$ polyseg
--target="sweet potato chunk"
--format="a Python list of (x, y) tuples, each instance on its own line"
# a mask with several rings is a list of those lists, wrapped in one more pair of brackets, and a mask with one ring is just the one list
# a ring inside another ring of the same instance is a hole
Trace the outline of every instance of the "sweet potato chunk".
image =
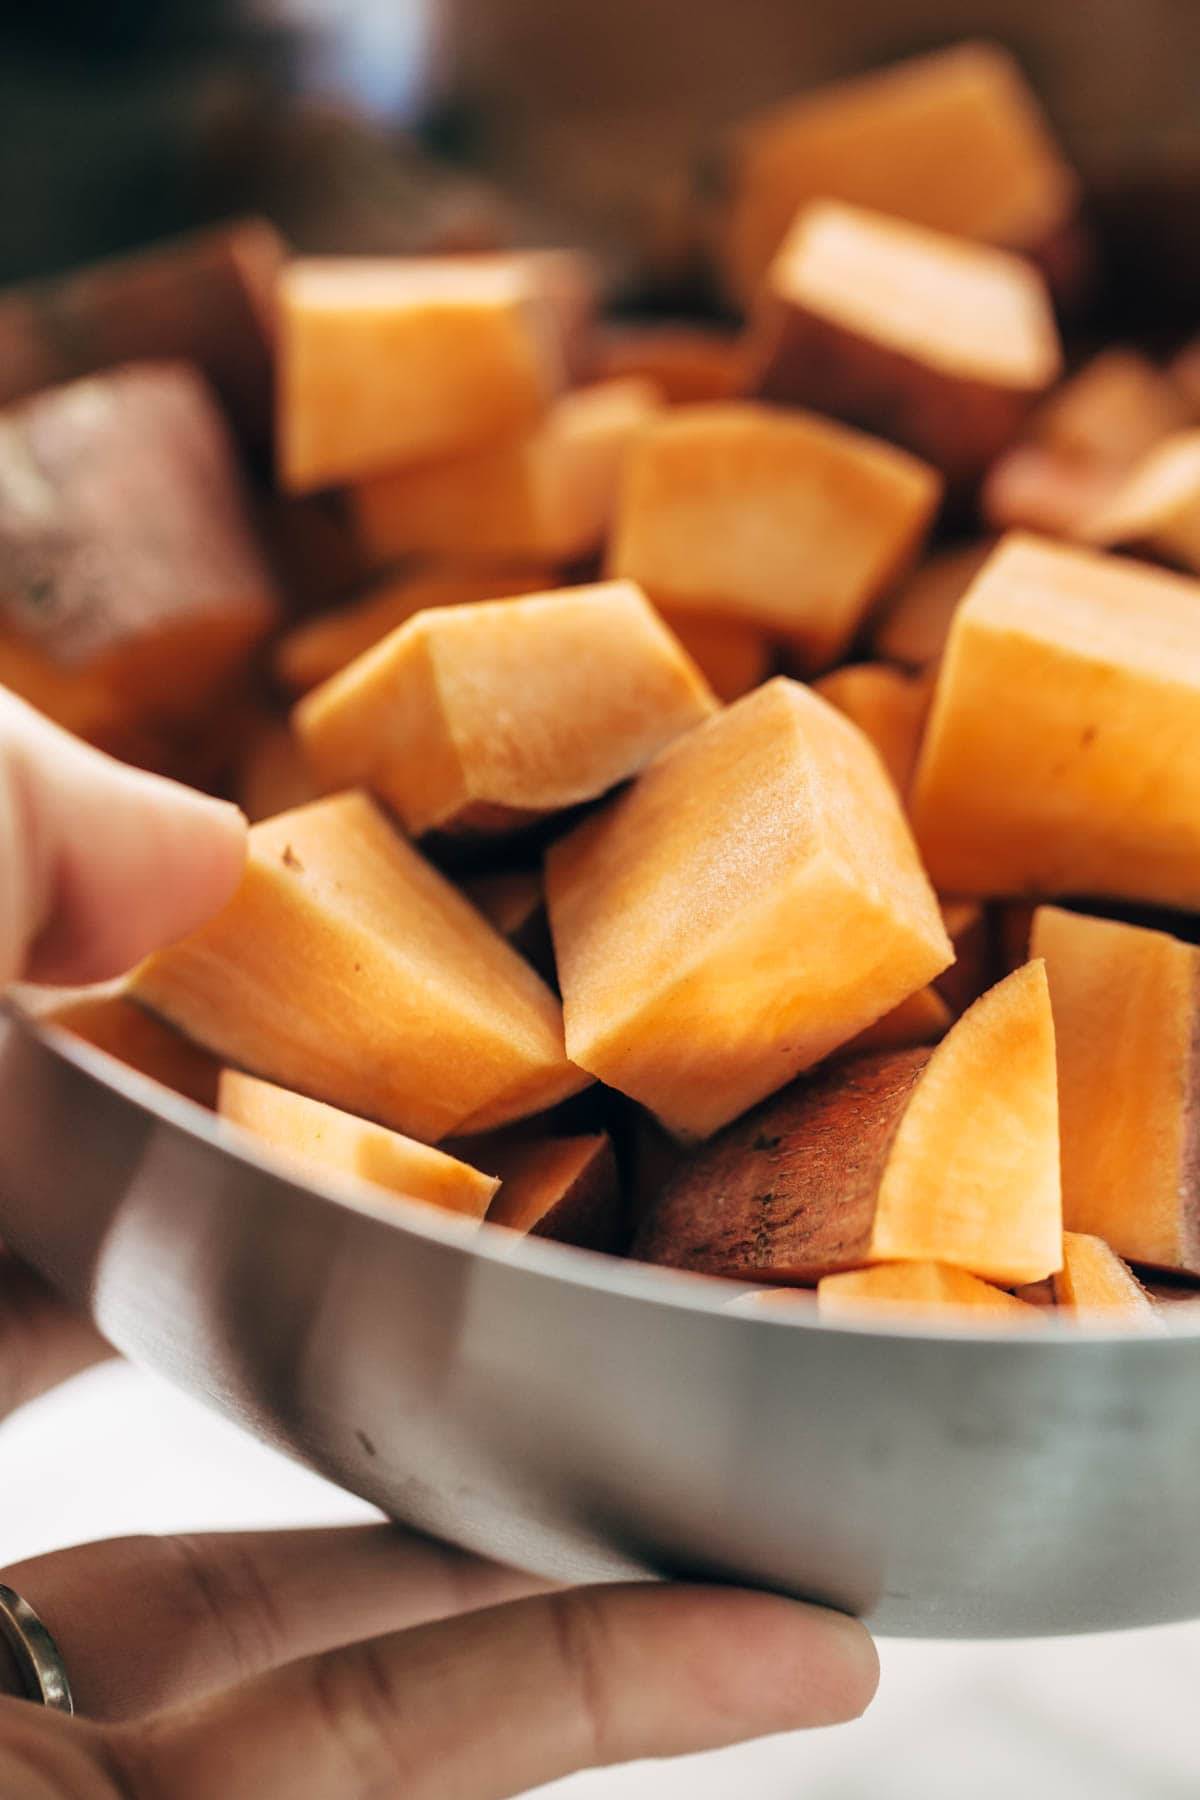
[(456, 890), (406, 843), (365, 796), (353, 793), (314, 803), (251, 828), (248, 867), (240, 889), (224, 911), (198, 932), (145, 962), (130, 980), (133, 996), (223, 1058), (291, 1088), (430, 1142), (459, 1130), (485, 1129), (551, 1106), (586, 1083), (564, 1056), (559, 1005), (534, 973)]
[(1188, 907), (1200, 904), (1200, 760), (1183, 750), (1200, 731), (1200, 586), (1176, 575), (1015, 534), (1001, 543), (957, 611), (910, 798), (910, 812), (935, 886), (956, 895), (1107, 894)]
[(699, 614), (668, 612), (663, 616), (720, 701), (730, 702), (741, 697), (766, 680), (776, 666), (777, 659), (772, 639), (757, 627), (734, 620)]
[(933, 1050), (908, 1050), (837, 1063), (808, 1082), (798, 1082), (717, 1137), (680, 1168), (638, 1234), (633, 1254), (653, 1262), (744, 1280), (810, 1283), (836, 1272), (878, 1262), (943, 1262), (1006, 1286), (1040, 1279), (1062, 1266), (1062, 1226), (1053, 1024), (1044, 970), (1033, 962), (989, 991)]
[(1123, 1320), (1152, 1328), (1156, 1322), (1152, 1300), (1129, 1268), (1100, 1237), (1067, 1231), (1064, 1235), (1063, 1269), (1054, 1276), (1056, 1305), (1083, 1317), (1107, 1324)]
[(930, 985), (918, 990), (851, 1040), (845, 1047), (846, 1053), (861, 1054), (909, 1048), (933, 1042), (942, 1037), (954, 1020), (950, 1008), (935, 986)]
[(603, 1134), (509, 1144), (500, 1149), (490, 1143), (485, 1154), (502, 1181), (487, 1214), (488, 1222), (511, 1230), (597, 1250), (614, 1251), (620, 1247), (623, 1231), (623, 1210), (611, 1140)]
[(399, 1194), (477, 1219), (484, 1216), (500, 1181), (439, 1150), (328, 1105), (228, 1068), (221, 1073), (218, 1108), (222, 1117), (248, 1131), (301, 1164), (366, 1181)]
[(878, 656), (916, 671), (935, 665), (941, 658), (957, 606), (994, 548), (994, 540), (987, 539), (937, 551), (914, 570), (881, 612), (872, 632), (873, 647)]
[[(817, 1286), (818, 1303), (822, 1316), (851, 1316), (862, 1313), (903, 1314), (1002, 1314), (1016, 1322), (1036, 1323), (1036, 1313), (1028, 1303), (952, 1265), (931, 1261), (889, 1264), (827, 1276)], [(975, 1323), (976, 1319), (967, 1317), (963, 1323)], [(984, 1317), (979, 1324), (992, 1322)]]
[(477, 875), (462, 882), (463, 891), (500, 934), (525, 957), (552, 987), (555, 982), (554, 958), (540, 869), (516, 868)]
[(441, 456), (463, 454), (532, 425), (562, 380), (562, 355), (555, 318), (533, 269), (519, 259), (488, 258), (306, 259), (290, 263), (280, 282), (279, 451), (281, 480), (291, 491), (306, 491)]
[[(955, 951), (955, 962), (936, 979), (936, 989), (956, 1016), (965, 1011), (989, 986), (992, 978), (993, 956), (992, 933), (988, 916), (983, 906), (974, 900), (941, 900), (941, 909), (944, 925)], [(1027, 935), (1020, 952), (1001, 971), (1006, 973), (1028, 960), (1028, 939)]]
[(956, 487), (971, 482), (1018, 433), (1035, 400), (1059, 377), (1061, 352), (1050, 302), (1038, 272), (1018, 257), (877, 214), (822, 201), (803, 211), (771, 266), (756, 330), (754, 390), (775, 401), (816, 408), (904, 445), (940, 469)]
[(299, 704), (295, 723), (313, 768), (328, 786), (365, 784), (396, 810), (409, 830), (505, 831), (596, 797), (633, 774), (674, 738), (708, 716), (717, 705), (699, 673), (633, 583), (604, 583), (531, 597), (440, 609), (420, 614)]
[(252, 824), (316, 800), (318, 790), (299, 742), (286, 724), (268, 719), (252, 734), (239, 759), (234, 784), (235, 799)]
[(0, 414), (0, 628), (30, 659), (70, 682), (78, 679), (108, 693), (122, 718), (168, 722), (193, 717), (241, 666), (275, 619), (273, 586), (249, 527), (226, 428), (203, 383), (184, 365), (138, 365), (50, 390)]
[(1108, 499), (1083, 520), (1080, 533), (1089, 543), (1143, 553), (1200, 574), (1200, 429), (1171, 435), (1152, 450)]
[(886, 1012), (946, 967), (951, 950), (891, 783), (858, 729), (800, 683), (777, 677), (664, 752), (630, 790), (551, 849), (547, 861), (547, 894), (572, 1060), (647, 1106), (680, 1135), (707, 1135)]
[(639, 438), (628, 461), (610, 555), (611, 572), (636, 579), (664, 612), (702, 613), (755, 625), (787, 639), (807, 666), (818, 670), (839, 658), (872, 602), (896, 578), (916, 553), (938, 503), (941, 487), (934, 472), (905, 453), (824, 420), (747, 403), (684, 408), (652, 423)]
[(908, 675), (879, 663), (844, 666), (816, 682), (815, 690), (859, 727), (875, 747), (902, 798), (906, 794), (915, 767), (932, 691), (928, 680)]
[(354, 604), (305, 622), (286, 635), (275, 649), (274, 671), (283, 685), (301, 694), (329, 679), (419, 612), (436, 607), (469, 604), (547, 590), (553, 584), (550, 570), (465, 570), (435, 567), (384, 579)]
[(1034, 96), (1015, 61), (997, 45), (968, 43), (823, 89), (776, 107), (743, 127), (733, 147), (725, 256), (730, 288), (744, 303), (752, 297), (797, 210), (811, 200), (827, 197), (865, 206), (971, 240), (1034, 252), (1059, 235), (1075, 213), (1078, 183), (1050, 136)]
[(598, 552), (611, 524), (621, 474), (631, 445), (659, 407), (655, 389), (639, 379), (600, 383), (565, 394), (533, 430), (468, 455), (372, 477), (352, 491), (358, 533), (371, 559), (378, 564), (409, 555), (450, 556), (466, 561), (567, 564)]
[(653, 382), (669, 405), (724, 401), (736, 398), (744, 389), (747, 370), (743, 339), (728, 331), (682, 323), (610, 325), (600, 337), (596, 348), (595, 371), (597, 378), (610, 379), (636, 377)]
[(1086, 520), (1105, 504), (1120, 484), (1120, 474), (1112, 465), (1092, 460), (1074, 459), (1033, 443), (1020, 442), (1001, 455), (988, 470), (980, 495), (980, 507), (988, 527), (998, 531), (1019, 528), (1070, 540), (1081, 538)]
[(1159, 932), (1042, 906), (1033, 917), (1032, 952), (1045, 960), (1057, 1029), (1061, 1122), (1064, 1217), (1070, 1231), (1099, 1236), (1122, 1258), (1167, 1269), (1200, 1275), (1200, 1170), (1195, 1155), (1197, 1098), (1200, 1068), (1200, 949)]
[(87, 989), (76, 990), (36, 1010), (45, 1022), (63, 1028), (142, 1074), (211, 1110), (216, 1106), (220, 1065), (216, 1060), (169, 1025), (144, 1011), (127, 997), (122, 980)]

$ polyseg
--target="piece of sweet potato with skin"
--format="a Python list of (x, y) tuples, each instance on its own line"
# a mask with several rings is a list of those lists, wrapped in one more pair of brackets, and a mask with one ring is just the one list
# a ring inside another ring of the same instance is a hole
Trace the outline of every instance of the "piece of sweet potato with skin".
[(285, 687), (302, 694), (332, 677), (417, 613), (441, 606), (470, 604), (548, 590), (554, 583), (549, 569), (470, 570), (434, 567), (382, 579), (351, 605), (307, 621), (291, 630), (276, 646), (273, 661), (275, 675)]
[(511, 1143), (501, 1148), (489, 1143), (484, 1153), (500, 1178), (500, 1187), (487, 1212), (488, 1222), (525, 1235), (537, 1236), (590, 1249), (614, 1252), (622, 1247), (625, 1234), (624, 1210), (611, 1141), (604, 1133), (586, 1136)]
[(44, 1022), (58, 1026), (111, 1055), (123, 1063), (211, 1111), (216, 1106), (220, 1063), (168, 1024), (144, 1011), (127, 996), (123, 981), (114, 981), (89, 989), (69, 990), (34, 1009)]
[(359, 538), (375, 566), (407, 556), (450, 557), (462, 562), (564, 565), (598, 553), (610, 527), (624, 463), (634, 440), (660, 406), (657, 391), (647, 382), (631, 379), (602, 382), (565, 393), (530, 431), (469, 454), (373, 477), (351, 491), (351, 501)]
[(857, 728), (801, 684), (777, 677), (663, 752), (633, 786), (548, 851), (547, 894), (571, 1054), (579, 1064), (650, 1109), (680, 1136), (705, 1136), (846, 1040), (936, 975), (950, 961), (951, 949), (893, 789), (874, 752)]
[(917, 759), (933, 687), (926, 677), (909, 675), (883, 664), (846, 665), (815, 682), (815, 690), (857, 724), (873, 744), (902, 798), (906, 795)]
[(515, 257), (297, 259), (285, 269), (279, 285), (279, 392), (278, 451), (281, 481), (289, 491), (304, 492), (440, 457), (465, 454), (532, 426), (564, 380), (558, 322), (534, 269)]
[(361, 782), (395, 809), (409, 831), (505, 832), (597, 797), (631, 776), (675, 738), (712, 714), (717, 704), (703, 677), (633, 583), (613, 581), (541, 595), (423, 612), (300, 703), (293, 719), (315, 774), (329, 787)]
[(1061, 370), (1061, 351), (1050, 302), (1038, 272), (1018, 257), (858, 209), (821, 201), (801, 213), (771, 267), (753, 331), (751, 390), (772, 401), (816, 409), (902, 445), (942, 471), (954, 490), (963, 490), (1018, 435), (1035, 401), (1053, 385)]
[(1157, 1324), (1152, 1300), (1131, 1270), (1102, 1238), (1069, 1231), (1064, 1233), (1063, 1267), (1053, 1278), (1056, 1305), (1080, 1318), (1106, 1324), (1122, 1322), (1153, 1329)]
[(1015, 534), (1001, 543), (957, 610), (909, 801), (913, 827), (938, 890), (962, 896), (1108, 895), (1188, 908), (1200, 905), (1200, 763), (1184, 750), (1200, 729), (1200, 584), (1144, 565)]
[(665, 610), (663, 616), (718, 698), (727, 703), (739, 698), (767, 679), (777, 666), (776, 648), (770, 636), (757, 627), (731, 619)]
[(1064, 248), (1078, 203), (1078, 181), (1055, 144), (1016, 60), (996, 44), (968, 42), (799, 96), (747, 122), (732, 141), (726, 179), (728, 199), (721, 237), (722, 263), (730, 290), (744, 305), (750, 303), (797, 210), (812, 200), (828, 197), (864, 206), (968, 239), (1034, 254)]
[(191, 719), (242, 669), (277, 615), (274, 587), (251, 530), (226, 427), (201, 380), (186, 366), (142, 364), (53, 389), (0, 413), (0, 622), (6, 635), (65, 676), (89, 677), (110, 693), (124, 720), (167, 722)]
[(336, 1108), (228, 1068), (220, 1076), (218, 1107), (221, 1117), (251, 1133), (301, 1165), (348, 1176), (473, 1219), (482, 1219), (499, 1187), (499, 1179), (434, 1148)]
[(130, 978), (132, 995), (222, 1058), (282, 1085), (428, 1142), (454, 1133), (503, 1123), (547, 1108), (587, 1084), (565, 1057), (559, 1004), (526, 963), (466, 900), (403, 839), (364, 795), (351, 793), (316, 802), (253, 827), (244, 882), (226, 909), (200, 931), (148, 959)]
[(1041, 906), (1034, 916), (1031, 950), (1045, 960), (1057, 1025), (1065, 1224), (1071, 1231), (1101, 1237), (1119, 1257), (1142, 1264), (1200, 1276), (1200, 1169), (1196, 1156), (1196, 1099), (1200, 1070), (1200, 949), (1160, 932)]
[(1107, 548), (1118, 548), (1149, 556), (1195, 573), (1200, 573), (1200, 429), (1174, 434), (1158, 443), (1130, 472), (1127, 478), (1082, 520), (1079, 535), (1090, 543)]
[(609, 556), (610, 573), (639, 581), (663, 613), (703, 614), (750, 625), (787, 640), (806, 669), (818, 671), (839, 659), (874, 601), (915, 557), (941, 496), (936, 473), (905, 453), (827, 420), (747, 402), (678, 408), (655, 420), (641, 434), (628, 459)]
[(812, 1283), (832, 1273), (881, 1262), (946, 1262), (1004, 1286), (1041, 1279), (1062, 1265), (1062, 1227), (1053, 1025), (1044, 971), (1034, 962), (989, 991), (934, 1049), (905, 1050), (845, 1061), (793, 1086), (729, 1128), (682, 1165), (637, 1234), (632, 1254), (649, 1261), (747, 1281)]
[(934, 1261), (889, 1264), (827, 1276), (817, 1284), (817, 1304), (822, 1317), (852, 1318), (863, 1315), (921, 1316), (936, 1315), (939, 1322), (954, 1322), (955, 1314), (961, 1324), (991, 1324), (996, 1314), (1008, 1322), (1029, 1324), (1038, 1322), (1036, 1312), (1029, 1303), (954, 1266)]
[(876, 656), (915, 671), (935, 666), (941, 658), (957, 606), (995, 546), (992, 538), (935, 551), (912, 572), (882, 609), (870, 635)]
[(593, 368), (596, 380), (636, 377), (653, 382), (668, 405), (695, 404), (736, 399), (744, 390), (748, 373), (743, 339), (732, 331), (682, 322), (659, 324), (616, 324), (607, 326), (597, 338)]

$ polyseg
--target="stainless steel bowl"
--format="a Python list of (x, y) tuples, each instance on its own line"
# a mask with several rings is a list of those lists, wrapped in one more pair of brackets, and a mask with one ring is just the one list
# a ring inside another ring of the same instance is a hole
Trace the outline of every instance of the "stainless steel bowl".
[(886, 1330), (728, 1313), (729, 1286), (464, 1226), (420, 1206), (291, 1181), (252, 1151), (231, 1151), (210, 1116), (89, 1048), (10, 1009), (0, 1019), (0, 1235), (91, 1309), (116, 1346), (399, 1519), (490, 1555), (571, 1580), (684, 1572), (772, 1586), (866, 1616), (880, 1633), (940, 1638), (1075, 1633), (1177, 1620), (1200, 1613), (1200, 1329), (1141, 1339), (1047, 1325), (1014, 1334)]

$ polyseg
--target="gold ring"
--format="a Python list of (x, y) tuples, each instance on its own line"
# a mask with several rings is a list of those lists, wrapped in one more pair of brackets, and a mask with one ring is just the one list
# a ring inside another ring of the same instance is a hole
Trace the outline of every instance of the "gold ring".
[(0, 1637), (13, 1653), (24, 1688), (24, 1697), (37, 1704), (72, 1715), (74, 1706), (69, 1678), (57, 1645), (52, 1635), (29, 1604), (11, 1588), (0, 1583)]

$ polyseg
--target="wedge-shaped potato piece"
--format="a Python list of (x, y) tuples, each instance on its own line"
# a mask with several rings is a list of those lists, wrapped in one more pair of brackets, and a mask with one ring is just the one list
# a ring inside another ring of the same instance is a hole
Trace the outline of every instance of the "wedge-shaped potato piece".
[(934, 1261), (889, 1264), (827, 1276), (817, 1286), (818, 1303), (822, 1316), (849, 1316), (863, 1313), (904, 1314), (959, 1314), (963, 1323), (991, 1324), (991, 1318), (978, 1318), (978, 1314), (999, 1314), (1016, 1322), (1037, 1323), (1037, 1313), (1032, 1305), (954, 1266)]
[(1121, 474), (1110, 464), (1068, 457), (1034, 443), (1019, 442), (996, 459), (988, 471), (981, 490), (980, 507), (986, 524), (996, 532), (1019, 528), (1072, 541), (1082, 538), (1086, 521), (1105, 505), (1120, 484)]
[(60, 1027), (113, 1056), (131, 1068), (211, 1110), (217, 1103), (220, 1063), (165, 1022), (153, 1016), (128, 998), (121, 980), (69, 992), (35, 1009), (42, 1020)]
[(698, 1152), (679, 1169), (638, 1234), (633, 1254), (649, 1261), (740, 1279), (799, 1283), (876, 1262), (945, 1262), (1006, 1286), (1042, 1279), (1062, 1266), (1062, 1228), (1053, 1025), (1044, 970), (1033, 962), (987, 992), (934, 1050), (908, 1050), (841, 1062), (763, 1105)]
[(660, 406), (655, 389), (639, 379), (599, 383), (564, 395), (532, 431), (469, 455), (374, 477), (353, 489), (352, 502), (360, 538), (374, 563), (388, 562), (407, 555), (447, 556), (466, 561), (567, 564), (597, 553), (611, 525), (621, 475), (630, 447)]
[(1200, 1275), (1200, 1169), (1195, 1154), (1197, 1106), (1200, 1102), (1200, 949), (1159, 932), (1042, 906), (1034, 916), (1031, 951), (1045, 960), (1057, 1029), (1061, 1121), (1064, 1216), (1069, 1230), (1102, 1238), (1121, 1257), (1144, 1264)]
[(559, 1005), (530, 968), (450, 884), (406, 843), (365, 795), (350, 793), (314, 803), (251, 828), (247, 873), (231, 904), (203, 929), (145, 962), (130, 980), (133, 996), (225, 1059), (280, 1084), (430, 1142), (458, 1130), (485, 1129), (548, 1107), (586, 1083), (564, 1056)]
[(1149, 452), (1114, 493), (1083, 520), (1079, 533), (1090, 542), (1104, 547), (1133, 549), (1200, 574), (1200, 429), (1172, 435)]
[(932, 692), (930, 681), (898, 671), (883, 664), (864, 664), (842, 667), (815, 683), (816, 691), (859, 726), (876, 749), (902, 798), (907, 792), (916, 762)]
[(547, 861), (547, 894), (572, 1060), (645, 1105), (681, 1135), (707, 1135), (849, 1038), (936, 975), (950, 961), (950, 946), (891, 784), (863, 734), (810, 690), (777, 677), (663, 753), (630, 790), (551, 849)]
[(554, 585), (550, 569), (470, 570), (434, 567), (385, 579), (351, 606), (308, 620), (287, 634), (274, 649), (274, 672), (283, 685), (301, 694), (329, 679), (419, 612), (438, 607), (463, 605), (545, 591)]
[(730, 702), (741, 697), (766, 680), (776, 666), (775, 646), (769, 635), (753, 625), (709, 615), (668, 612), (663, 616), (720, 701)]
[(939, 890), (959, 895), (1107, 894), (1186, 907), (1200, 906), (1200, 760), (1185, 750), (1200, 732), (1200, 584), (1155, 569), (1014, 534), (995, 551), (956, 614), (910, 798), (910, 813), (932, 877)]
[(934, 464), (957, 486), (971, 482), (1019, 432), (1034, 402), (1059, 376), (1062, 356), (1050, 301), (1038, 271), (1018, 257), (877, 214), (822, 201), (803, 211), (771, 266), (756, 331), (754, 390), (775, 401), (816, 408), (899, 442)]
[(513, 945), (552, 987), (555, 983), (554, 958), (540, 870), (523, 868), (481, 873), (462, 882), (465, 894), (505, 939)]
[(1153, 1328), (1158, 1324), (1151, 1298), (1122, 1259), (1099, 1237), (1067, 1231), (1064, 1235), (1063, 1269), (1054, 1276), (1056, 1305), (1081, 1317), (1105, 1323), (1123, 1320)]
[(994, 44), (968, 43), (802, 96), (751, 120), (732, 147), (725, 254), (730, 288), (744, 303), (752, 297), (797, 210), (811, 200), (827, 197), (860, 205), (966, 238), (1028, 252), (1048, 248), (1070, 223), (1077, 204), (1078, 182), (1055, 145), (1032, 92), (1014, 59)]
[(485, 1156), (502, 1181), (487, 1214), (488, 1222), (522, 1233), (599, 1250), (614, 1251), (620, 1247), (624, 1230), (624, 1215), (613, 1150), (608, 1135), (602, 1134), (487, 1146)]
[(685, 408), (658, 419), (641, 434), (628, 461), (610, 555), (611, 572), (638, 580), (664, 612), (704, 613), (748, 623), (787, 638), (809, 668), (819, 669), (838, 659), (872, 603), (915, 556), (938, 503), (941, 487), (936, 473), (903, 452), (816, 417), (788, 413), (748, 402)]
[(440, 830), (505, 831), (593, 798), (631, 776), (674, 738), (708, 716), (717, 704), (697, 669), (633, 583), (602, 583), (539, 596), (429, 611), (419, 615), (300, 703), (294, 718), (311, 765), (328, 786), (364, 784), (392, 806), (412, 833)]
[(519, 258), (469, 257), (394, 259), (300, 259), (286, 267), (279, 286), (279, 453), (281, 481), (292, 491), (307, 491), (442, 456), (462, 454), (532, 425), (563, 380), (562, 353), (557, 321), (535, 269)]
[(939, 662), (959, 603), (996, 545), (991, 538), (937, 551), (913, 571), (882, 611), (872, 631), (872, 643), (877, 656), (917, 671)]
[(341, 1110), (228, 1068), (221, 1073), (218, 1108), (221, 1115), (302, 1164), (363, 1180), (399, 1194), (477, 1219), (484, 1217), (500, 1181), (439, 1150)]
[(845, 1053), (862, 1054), (909, 1048), (933, 1042), (941, 1038), (953, 1022), (952, 1010), (934, 985), (930, 985), (918, 990), (851, 1040), (845, 1047)]
[(595, 367), (596, 376), (607, 379), (636, 377), (653, 382), (669, 405), (705, 403), (735, 399), (744, 389), (748, 373), (743, 338), (726, 330), (675, 322), (664, 324), (610, 325), (597, 341)]
[(124, 719), (172, 721), (192, 717), (243, 665), (276, 616), (274, 587), (250, 528), (227, 429), (205, 385), (182, 364), (140, 364), (47, 391), (0, 414), (0, 628), (34, 660), (68, 680), (90, 681), (107, 690)]
[[(936, 988), (956, 1016), (961, 1014), (992, 984), (994, 961), (991, 923), (983, 905), (973, 900), (943, 899), (940, 904), (944, 925), (955, 951), (955, 962), (937, 978)], [(1001, 972), (1006, 974), (1028, 960), (1028, 938), (1027, 934), (1019, 954), (1005, 964)]]

